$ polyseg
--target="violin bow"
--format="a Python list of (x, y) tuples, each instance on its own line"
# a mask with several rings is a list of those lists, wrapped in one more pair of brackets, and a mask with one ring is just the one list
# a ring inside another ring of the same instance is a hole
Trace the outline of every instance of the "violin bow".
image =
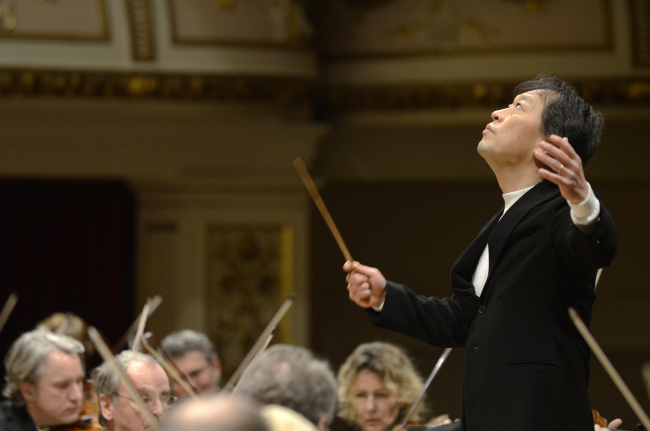
[(404, 431), (409, 420), (422, 399), (429, 386), (443, 364), (451, 352), (452, 348), (446, 348), (441, 355), (428, 378), (414, 403), (412, 405), (399, 428), (400, 431)]
[(268, 343), (270, 341), (269, 337), (273, 332), (280, 321), (292, 305), (294, 300), (293, 295), (286, 298), (277, 311), (246, 356), (235, 371), (224, 387), (224, 391), (231, 391), (246, 368), (252, 361)]
[(0, 314), (0, 333), (10, 316), (18, 300), (17, 293), (11, 293), (8, 298)]
[(134, 352), (140, 351), (140, 344), (146, 322), (149, 315), (149, 311), (151, 307), (151, 298), (148, 298), (143, 309), (142, 313), (140, 314), (140, 318), (137, 330), (134, 339), (132, 349)]
[(92, 326), (88, 328), (88, 335), (95, 346), (102, 359), (106, 362), (125, 388), (134, 401), (142, 411), (146, 419), (154, 429), (158, 429), (158, 422), (153, 415), (142, 399), (140, 395), (115, 358), (108, 347), (103, 340), (96, 328)]
[(642, 375), (648, 392), (649, 398), (650, 396), (650, 361), (643, 363), (642, 370)]
[[(243, 372), (241, 376), (245, 375), (251, 364), (253, 364), (261, 355), (266, 349), (270, 343), (272, 339), (274, 334), (273, 333), (269, 334), (264, 343), (257, 353), (255, 355)], [(238, 386), (241, 381), (241, 379), (239, 379), (239, 380), (232, 390), (232, 394), (231, 397), (235, 395), (238, 388)]]
[(299, 156), (293, 163), (294, 167), (298, 173), (308, 191), (335, 239), (346, 260), (353, 262), (353, 259), (344, 241), (320, 195), (305, 165)]
[[(198, 397), (195, 390), (185, 375), (177, 368), (173, 362), (169, 362), (158, 353), (148, 342), (149, 338), (153, 337), (154, 334), (148, 333), (141, 336), (141, 342), (143, 346), (163, 367), (172, 378), (194, 399)], [(159, 345), (158, 348), (163, 349)]]
[(650, 430), (650, 419), (640, 405), (632, 393), (622, 379), (594, 338), (576, 311), (571, 307), (569, 307), (569, 314), (574, 324), (604, 368), (619, 390), (644, 426), (646, 430)]
[[(135, 332), (140, 321), (141, 316), (140, 315), (132, 324), (120, 340), (114, 345), (115, 351), (120, 351), (123, 347), (127, 345), (130, 335)], [(149, 310), (149, 315), (151, 315), (158, 307), (162, 302), (163, 298), (162, 294), (156, 294), (151, 301), (151, 306)]]
[(179, 375), (195, 393), (199, 391), (197, 389), (185, 374), (180, 370), (171, 356), (162, 346), (161, 344), (151, 332), (148, 332), (143, 335), (144, 338), (151, 346), (156, 348), (162, 355), (169, 365), (175, 369)]

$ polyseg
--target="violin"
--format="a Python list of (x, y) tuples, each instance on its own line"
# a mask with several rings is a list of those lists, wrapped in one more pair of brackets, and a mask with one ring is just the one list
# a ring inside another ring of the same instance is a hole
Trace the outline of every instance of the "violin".
[(593, 409), (592, 408), (592, 413), (594, 424), (594, 425), (598, 425), (603, 428), (607, 427), (608, 422), (606, 418), (600, 415), (600, 414), (597, 410)]

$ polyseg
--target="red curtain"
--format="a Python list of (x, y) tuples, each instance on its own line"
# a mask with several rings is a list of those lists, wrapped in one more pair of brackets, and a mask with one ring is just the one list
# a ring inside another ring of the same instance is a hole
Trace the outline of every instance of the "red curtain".
[(117, 181), (74, 181), (0, 180), (0, 308), (12, 291), (18, 294), (18, 303), (0, 336), (0, 354), (3, 358), (9, 346), (20, 334), (33, 328), (35, 324), (52, 313), (59, 311), (77, 314), (99, 330), (112, 343), (117, 342), (134, 318), (135, 206), (134, 196), (125, 183)]

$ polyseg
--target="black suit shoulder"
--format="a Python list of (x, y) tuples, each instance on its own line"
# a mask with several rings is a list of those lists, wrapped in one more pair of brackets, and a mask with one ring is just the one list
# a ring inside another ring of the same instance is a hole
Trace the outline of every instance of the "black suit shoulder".
[(3, 401), (0, 405), (0, 431), (37, 431), (38, 429), (24, 407), (16, 407), (9, 401)]

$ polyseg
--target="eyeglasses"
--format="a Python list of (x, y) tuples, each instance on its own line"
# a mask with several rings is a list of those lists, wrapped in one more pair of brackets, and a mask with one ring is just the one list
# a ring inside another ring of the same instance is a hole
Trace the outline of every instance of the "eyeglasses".
[[(154, 409), (156, 406), (156, 402), (159, 400), (163, 408), (170, 408), (175, 404), (178, 399), (178, 397), (171, 395), (164, 395), (158, 396), (146, 394), (141, 394), (142, 401), (145, 403), (150, 410)], [(135, 400), (125, 396), (116, 393), (113, 395), (127, 399), (131, 401), (135, 402)]]

